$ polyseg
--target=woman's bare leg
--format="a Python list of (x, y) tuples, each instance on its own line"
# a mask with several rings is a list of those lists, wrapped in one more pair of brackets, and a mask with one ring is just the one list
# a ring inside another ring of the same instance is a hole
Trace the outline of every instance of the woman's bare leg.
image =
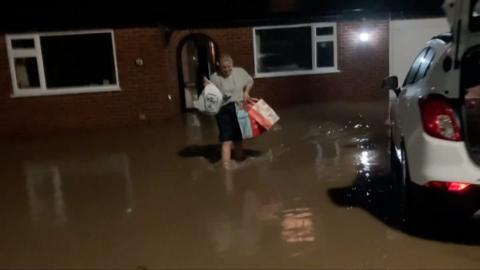
[(226, 142), (222, 142), (222, 149), (221, 153), (222, 163), (225, 168), (230, 168), (232, 163), (231, 160), (232, 141), (224, 141)]

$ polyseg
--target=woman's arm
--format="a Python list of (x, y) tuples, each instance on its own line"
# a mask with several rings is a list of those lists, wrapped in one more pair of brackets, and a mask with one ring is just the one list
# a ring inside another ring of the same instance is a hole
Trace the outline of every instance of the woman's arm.
[(251, 90), (253, 87), (253, 79), (251, 82), (247, 84), (244, 88), (244, 101), (246, 102), (250, 100), (251, 99), (250, 94)]

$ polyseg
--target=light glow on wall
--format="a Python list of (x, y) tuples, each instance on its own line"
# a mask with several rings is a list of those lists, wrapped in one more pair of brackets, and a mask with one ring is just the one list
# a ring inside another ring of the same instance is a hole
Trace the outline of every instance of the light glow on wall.
[(367, 42), (369, 41), (371, 37), (370, 38), (370, 33), (366, 32), (361, 32), (358, 37), (361, 42)]

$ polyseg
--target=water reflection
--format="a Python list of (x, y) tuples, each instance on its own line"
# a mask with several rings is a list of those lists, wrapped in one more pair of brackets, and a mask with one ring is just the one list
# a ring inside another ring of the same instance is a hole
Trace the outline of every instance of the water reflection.
[(384, 168), (386, 164), (382, 164), (382, 160), (381, 159), (379, 150), (375, 149), (374, 150), (368, 149), (370, 150), (365, 150), (365, 147), (359, 147), (363, 150), (359, 152), (359, 153), (355, 155), (354, 162), (354, 164), (357, 170), (357, 173), (361, 174), (367, 177), (368, 178), (375, 170)]
[(196, 143), (200, 143), (204, 141), (205, 134), (204, 134), (206, 129), (204, 124), (202, 124), (203, 120), (197, 113), (189, 113), (185, 114), (185, 122), (186, 120), (185, 130), (187, 135), (186, 137), (188, 141), (188, 143), (194, 144)]
[(283, 229), (282, 232), (282, 238), (285, 242), (289, 243), (310, 242), (315, 241), (314, 228), (313, 220), (313, 216), (312, 212), (310, 208), (296, 208), (294, 209), (288, 209), (283, 211), (283, 219), (281, 224)]
[(58, 225), (65, 225), (74, 216), (97, 212), (103, 210), (108, 211), (121, 212), (128, 215), (134, 211), (135, 207), (134, 203), (128, 156), (124, 154), (112, 154), (101, 156), (44, 161), (29, 161), (24, 163), (24, 170), (26, 178), (26, 189), (30, 214), (33, 221), (51, 221)]
[(226, 255), (249, 255), (257, 253), (261, 234), (261, 222), (258, 216), (257, 212), (260, 207), (259, 195), (252, 187), (255, 183), (243, 178), (237, 170), (223, 170), (222, 173), (224, 177), (223, 179), (226, 197), (224, 203), (226, 207), (223, 212), (214, 215), (207, 224), (208, 228), (207, 230), (211, 232), (215, 252)]
[[(62, 186), (61, 175), (59, 168), (55, 165), (43, 166), (36, 166), (31, 164), (26, 166), (27, 185), (26, 185), (29, 202), (30, 216), (34, 221), (38, 221), (42, 215), (44, 216), (50, 214), (49, 217), (57, 224), (63, 224), (66, 222), (67, 218), (65, 211), (65, 204)], [(53, 208), (53, 213), (49, 211), (49, 207)]]
[(360, 164), (361, 163), (364, 167), (365, 168), (371, 166), (372, 164), (373, 157), (372, 157), (371, 153), (368, 152), (370, 151), (362, 151), (359, 157)]
[(340, 141), (337, 139), (332, 142), (327, 141), (326, 143), (316, 142), (315, 143), (316, 154), (314, 166), (317, 178), (321, 180), (333, 181), (342, 176), (341, 163), (341, 152)]

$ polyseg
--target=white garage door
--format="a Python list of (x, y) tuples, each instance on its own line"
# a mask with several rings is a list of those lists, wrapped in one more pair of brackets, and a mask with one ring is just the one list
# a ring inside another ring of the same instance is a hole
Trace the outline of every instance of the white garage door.
[(389, 61), (390, 65), (390, 75), (397, 75), (399, 79), (400, 84), (402, 84), (408, 70), (414, 59), (421, 49), (425, 47), (425, 43), (434, 36), (442, 33), (449, 32), (449, 27), (446, 18), (437, 18), (435, 19), (398, 20), (390, 20), (390, 57)]

